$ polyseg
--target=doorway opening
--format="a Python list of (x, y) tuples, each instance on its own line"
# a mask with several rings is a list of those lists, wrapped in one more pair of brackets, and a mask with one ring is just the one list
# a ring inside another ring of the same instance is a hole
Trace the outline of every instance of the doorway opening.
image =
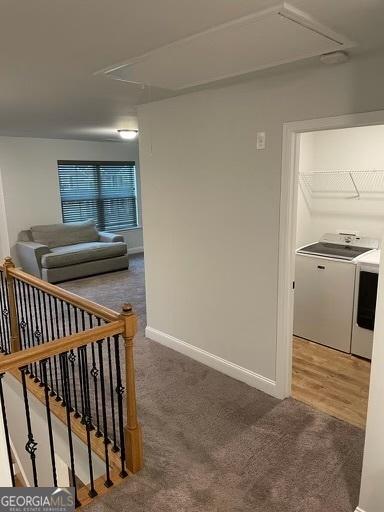
[(374, 326), (380, 251), (384, 222), (384, 158), (381, 149), (384, 132), (384, 112), (287, 124), (284, 132), (283, 180), (281, 218), (281, 248), (279, 290), (280, 290), (277, 381), (283, 396), (291, 396), (329, 414), (361, 428), (365, 427)]
[(380, 255), (380, 249), (384, 220), (384, 156), (382, 150), (384, 125), (377, 125), (300, 133), (295, 250), (295, 294), (294, 298), (292, 390), (293, 397), (329, 414), (361, 428), (365, 428), (368, 397)]

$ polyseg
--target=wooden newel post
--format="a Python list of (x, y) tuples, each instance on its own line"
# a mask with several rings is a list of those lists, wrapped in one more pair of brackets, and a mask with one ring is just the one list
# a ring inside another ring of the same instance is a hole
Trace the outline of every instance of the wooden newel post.
[(9, 320), (11, 339), (11, 347), (12, 353), (19, 351), (21, 348), (19, 326), (17, 311), (15, 292), (14, 283), (14, 279), (9, 270), (15, 269), (15, 265), (10, 257), (6, 257), (3, 266), (5, 271), (5, 275), (7, 284), (8, 300), (8, 306)]
[(125, 445), (127, 468), (133, 473), (138, 472), (143, 466), (143, 445), (141, 427), (137, 418), (135, 375), (133, 352), (133, 340), (137, 330), (137, 319), (133, 312), (131, 304), (124, 304), (122, 309), (121, 318), (125, 324), (124, 331), (122, 335), (125, 343), (125, 360), (126, 382), (126, 395), (127, 423), (125, 427)]

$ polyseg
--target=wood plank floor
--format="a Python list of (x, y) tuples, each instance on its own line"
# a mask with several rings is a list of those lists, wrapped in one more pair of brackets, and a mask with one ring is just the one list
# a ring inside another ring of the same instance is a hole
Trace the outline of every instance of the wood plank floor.
[(294, 336), (293, 348), (292, 397), (328, 414), (343, 420), (361, 428), (365, 428), (370, 376), (370, 362)]

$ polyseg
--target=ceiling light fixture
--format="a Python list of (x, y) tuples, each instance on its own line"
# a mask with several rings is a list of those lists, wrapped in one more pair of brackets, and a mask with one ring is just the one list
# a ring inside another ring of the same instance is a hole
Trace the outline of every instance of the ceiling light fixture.
[(121, 138), (125, 140), (134, 140), (138, 135), (138, 130), (132, 130), (120, 129), (122, 130), (117, 130)]

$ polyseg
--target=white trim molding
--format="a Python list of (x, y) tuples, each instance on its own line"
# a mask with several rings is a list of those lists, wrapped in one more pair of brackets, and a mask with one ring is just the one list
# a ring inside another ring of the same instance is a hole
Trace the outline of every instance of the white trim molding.
[(358, 507), (357, 507), (355, 511), (356, 512), (365, 512), (362, 508)]
[(252, 371), (204, 350), (151, 327), (147, 326), (145, 330), (146, 337), (193, 359), (233, 378), (243, 382), (264, 392), (279, 398), (275, 381), (258, 374)]
[(128, 254), (136, 254), (144, 252), (144, 247), (142, 246), (137, 246), (139, 247), (128, 248)]

